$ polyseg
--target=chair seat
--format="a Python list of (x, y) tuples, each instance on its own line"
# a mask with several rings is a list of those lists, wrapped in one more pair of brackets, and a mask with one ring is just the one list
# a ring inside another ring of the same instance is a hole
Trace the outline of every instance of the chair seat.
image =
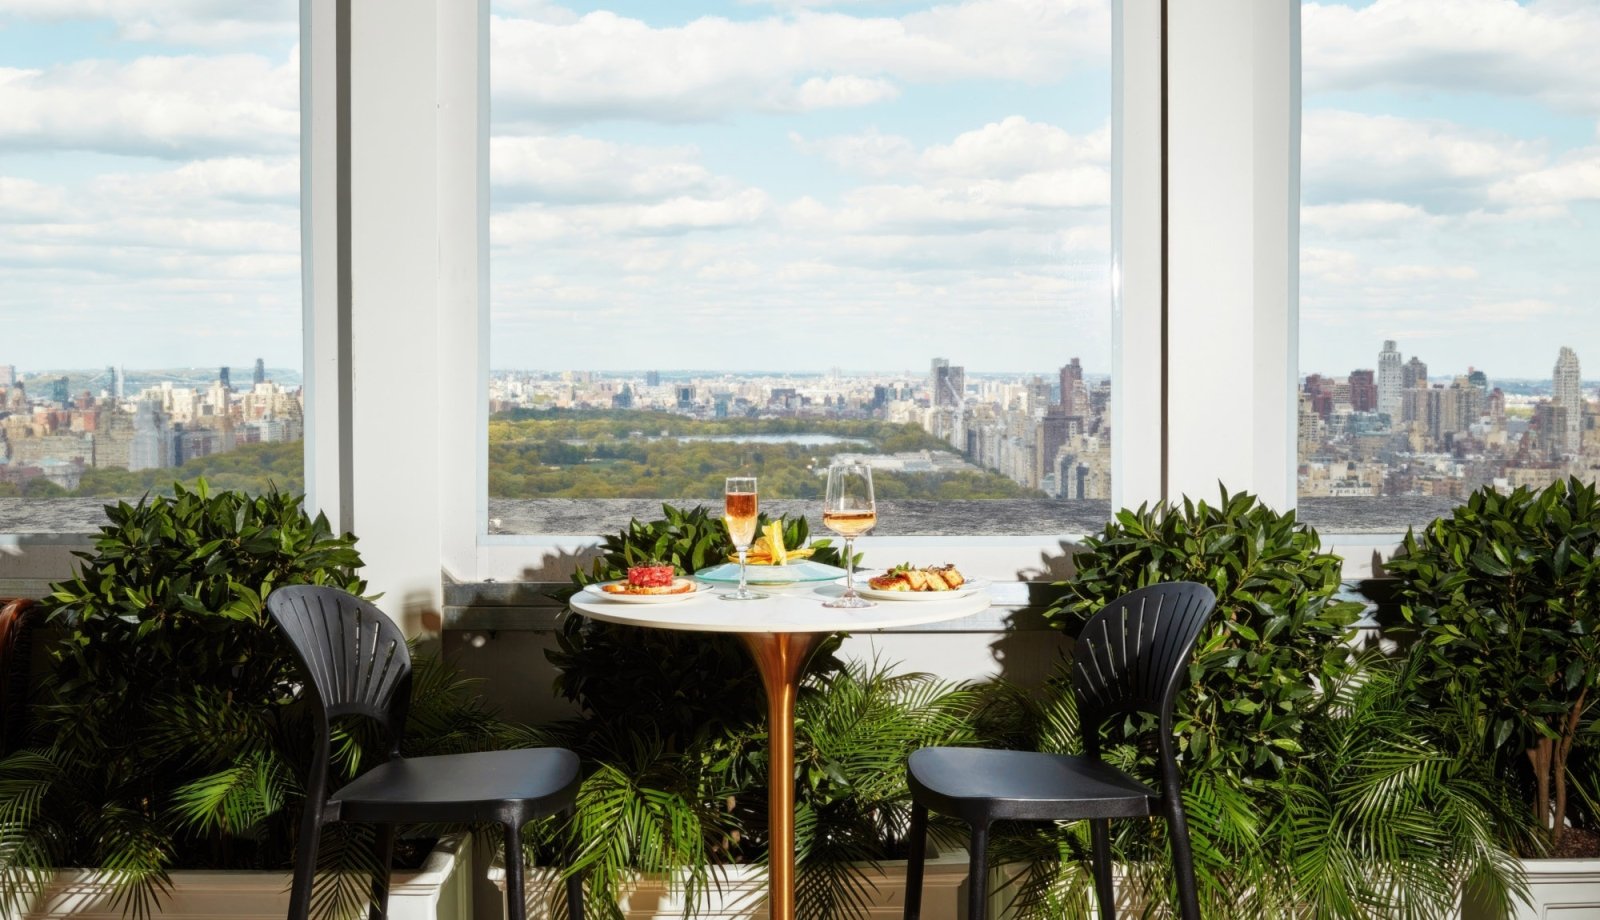
[(1149, 816), (1161, 795), (1134, 778), (1099, 761), (1073, 756), (1021, 751), (968, 748), (927, 748), (914, 751), (908, 759), (908, 780), (915, 801), (939, 812), (981, 824), (996, 820), (1062, 820)]
[(579, 782), (579, 759), (573, 752), (560, 748), (539, 748), (395, 759), (372, 768), (331, 795), (329, 801), (343, 820), (380, 823), (394, 821), (405, 823), (504, 821), (503, 815), (508, 808), (528, 814), (553, 812), (569, 804)]

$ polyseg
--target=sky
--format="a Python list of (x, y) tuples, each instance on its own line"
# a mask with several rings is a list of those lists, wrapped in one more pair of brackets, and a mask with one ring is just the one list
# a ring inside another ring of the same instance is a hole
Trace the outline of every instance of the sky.
[[(497, 368), (718, 368), (734, 370), (924, 370), (935, 355), (978, 372), (1048, 372), (1075, 356), (1093, 373), (1109, 370), (1110, 0), (614, 0), (602, 3), (496, 0), (491, 4), (491, 364)], [(300, 364), (297, 5), (293, 0), (0, 0), (0, 362), (24, 368)], [(1476, 366), (1497, 377), (1548, 377), (1560, 344), (1600, 366), (1600, 190), (1600, 0), (1381, 0), (1303, 6), (1301, 371), (1338, 374), (1373, 365), (1385, 337), (1441, 375)]]

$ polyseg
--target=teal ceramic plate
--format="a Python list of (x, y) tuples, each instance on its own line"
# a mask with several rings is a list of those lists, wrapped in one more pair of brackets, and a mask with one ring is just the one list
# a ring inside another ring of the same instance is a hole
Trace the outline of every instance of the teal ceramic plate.
[[(748, 583), (759, 585), (778, 585), (833, 581), (844, 576), (846, 572), (842, 568), (811, 561), (778, 566), (766, 565), (748, 565)], [(714, 584), (738, 584), (740, 566), (736, 562), (702, 569), (694, 574), (696, 578)]]

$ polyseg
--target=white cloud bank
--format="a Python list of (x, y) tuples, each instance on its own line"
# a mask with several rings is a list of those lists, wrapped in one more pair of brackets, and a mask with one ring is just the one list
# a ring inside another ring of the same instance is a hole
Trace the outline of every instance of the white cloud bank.
[(783, 112), (870, 105), (896, 99), (903, 84), (940, 84), (972, 78), (1013, 80), (1036, 84), (1057, 80), (1074, 68), (1106, 66), (1109, 10), (1094, 0), (969, 0), (893, 18), (798, 10), (792, 14), (744, 22), (706, 16), (676, 27), (653, 27), (644, 22), (601, 10), (574, 19), (545, 13), (531, 18), (496, 16), (491, 31), (491, 64), (497, 119), (565, 123), (602, 118), (629, 118), (667, 122), (714, 120), (739, 111)]

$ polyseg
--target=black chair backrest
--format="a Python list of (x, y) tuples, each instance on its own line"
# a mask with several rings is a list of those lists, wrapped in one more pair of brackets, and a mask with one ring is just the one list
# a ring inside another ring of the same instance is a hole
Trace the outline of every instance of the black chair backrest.
[(266, 601), (269, 613), (290, 642), (309, 679), (324, 727), (328, 718), (351, 714), (369, 716), (385, 728), (392, 745), (396, 747), (405, 725), (411, 685), (411, 664), (404, 635), (388, 616), (371, 603), (337, 588), (326, 586), (299, 585), (277, 588)]
[(1181, 687), (1193, 647), (1217, 603), (1214, 593), (1204, 585), (1186, 581), (1148, 585), (1114, 600), (1090, 618), (1079, 635), (1074, 654), (1073, 683), (1082, 734), (1092, 753), (1097, 752), (1099, 730), (1106, 719), (1122, 713), (1149, 712), (1160, 717), (1162, 735), (1170, 739), (1172, 714), (1177, 691)]

